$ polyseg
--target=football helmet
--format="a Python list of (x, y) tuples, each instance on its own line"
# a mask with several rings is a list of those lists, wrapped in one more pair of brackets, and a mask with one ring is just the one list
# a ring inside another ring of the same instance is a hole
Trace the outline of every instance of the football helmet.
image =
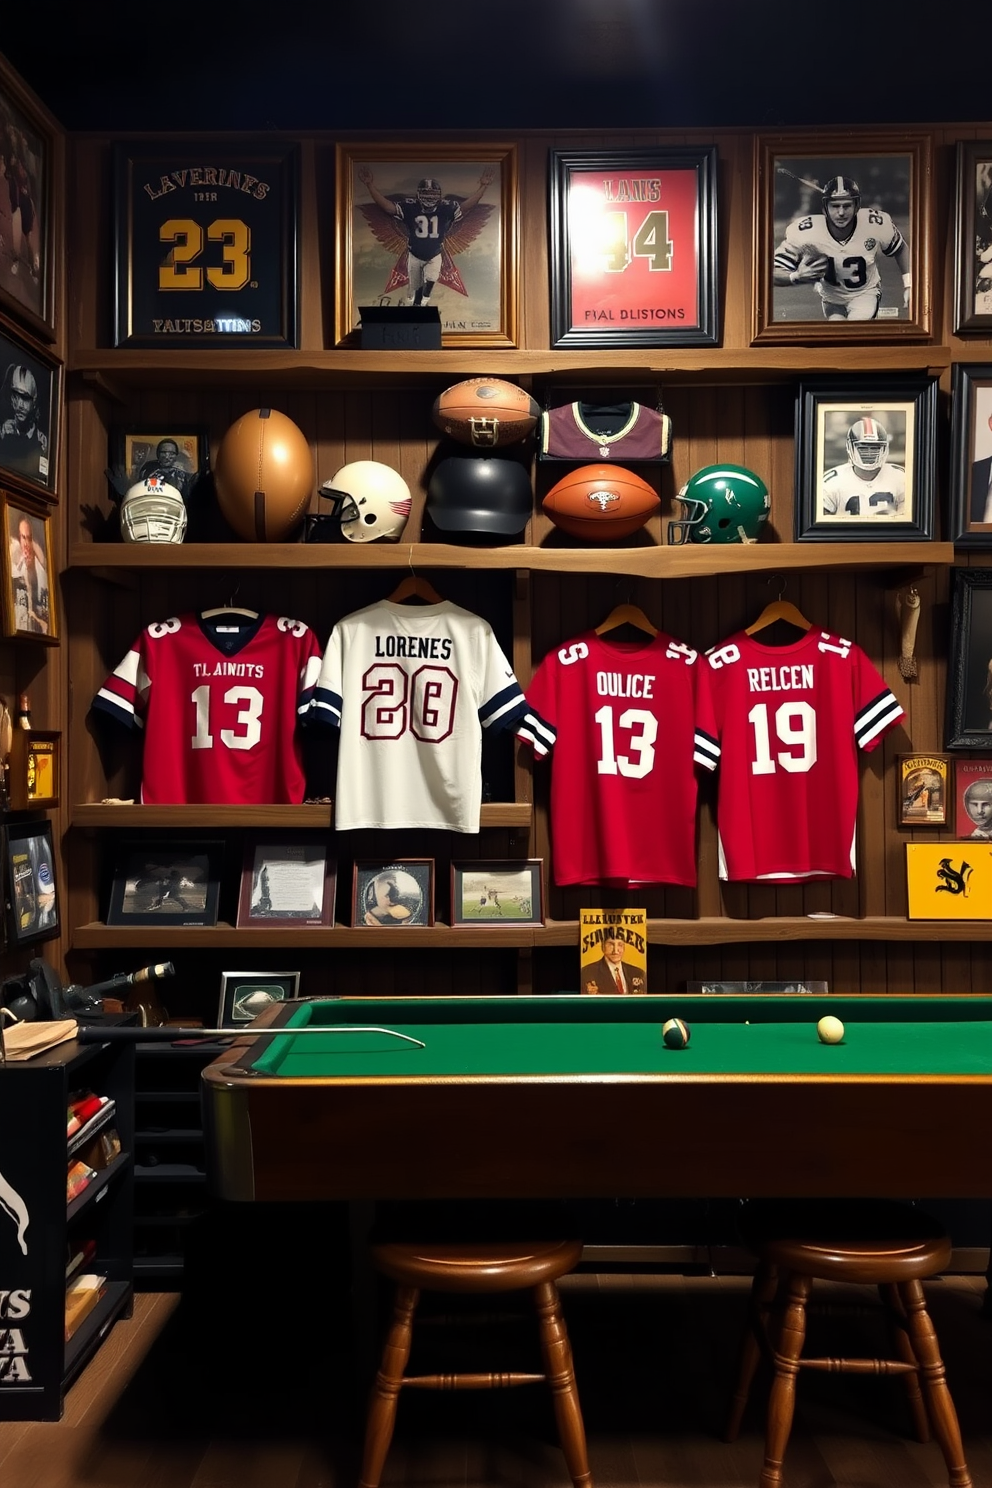
[(855, 211), (859, 210), (861, 199), (860, 187), (857, 182), (850, 178), (840, 175), (831, 178), (822, 189), (821, 197), (824, 214), (826, 215), (828, 205), (832, 201), (848, 198), (854, 202)]
[(426, 210), (432, 210), (437, 207), (442, 195), (442, 190), (438, 181), (431, 178), (424, 178), (419, 181), (417, 189), (417, 202)]
[(856, 469), (863, 471), (876, 471), (885, 463), (889, 446), (889, 438), (886, 430), (875, 418), (864, 418), (856, 421), (849, 430), (846, 443), (849, 460)]
[(187, 525), (187, 510), (181, 493), (161, 477), (153, 475), (133, 484), (125, 494), (120, 511), (120, 522), (123, 539), (127, 542), (142, 542), (180, 544), (183, 540)]
[(695, 472), (678, 493), (676, 500), (681, 509), (681, 516), (668, 523), (668, 543), (676, 545), (688, 543), (755, 543), (770, 511), (770, 496), (764, 481), (751, 470), (737, 464), (721, 463), (707, 466)]
[(432, 475), (428, 487), (426, 509), (436, 527), (443, 531), (503, 536), (515, 535), (523, 530), (533, 511), (533, 493), (528, 469), (517, 460), (482, 455), (449, 456), (440, 461)]
[(359, 460), (341, 467), (331, 479), (320, 488), (320, 495), (332, 502), (331, 519), (338, 521), (345, 539), (357, 543), (366, 543), (382, 538), (398, 541), (411, 510), (412, 498), (409, 487), (399, 473), (384, 463), (370, 460)]

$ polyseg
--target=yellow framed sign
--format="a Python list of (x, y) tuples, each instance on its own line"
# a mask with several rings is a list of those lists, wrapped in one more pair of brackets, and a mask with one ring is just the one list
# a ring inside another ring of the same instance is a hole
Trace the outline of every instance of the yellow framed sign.
[(992, 919), (992, 842), (946, 841), (937, 843), (907, 843), (908, 918), (913, 919), (979, 920)]

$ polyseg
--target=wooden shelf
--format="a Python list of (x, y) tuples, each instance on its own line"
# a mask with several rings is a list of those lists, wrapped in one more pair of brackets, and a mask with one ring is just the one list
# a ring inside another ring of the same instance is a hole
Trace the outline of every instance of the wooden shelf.
[(262, 949), (318, 949), (324, 947), (351, 947), (404, 949), (442, 947), (449, 949), (520, 949), (532, 946), (535, 926), (485, 926), (457, 929), (443, 924), (418, 928), (354, 928), (338, 925), (332, 928), (268, 927), (237, 928), (225, 923), (210, 927), (109, 926), (96, 922), (72, 929), (73, 950), (121, 950), (162, 947), (238, 950), (244, 955)]
[[(329, 805), (261, 805), (255, 806), (114, 804), (98, 802), (72, 805), (70, 824), (74, 827), (125, 830), (139, 833), (149, 829), (168, 828), (196, 829), (201, 827), (238, 829), (244, 828), (333, 830), (333, 807)], [(527, 802), (492, 802), (481, 805), (480, 827), (511, 827), (529, 831), (534, 808)]]

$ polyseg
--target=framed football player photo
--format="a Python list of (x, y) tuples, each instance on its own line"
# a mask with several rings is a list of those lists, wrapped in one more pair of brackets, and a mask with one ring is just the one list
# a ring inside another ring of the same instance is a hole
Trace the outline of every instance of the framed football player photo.
[(955, 232), (954, 243), (954, 334), (977, 334), (987, 336), (992, 332), (992, 140), (958, 141), (956, 156)]
[(426, 927), (434, 925), (434, 859), (412, 858), (401, 862), (385, 863), (359, 860), (355, 862), (352, 901), (352, 926), (358, 928), (395, 928)]
[(923, 376), (860, 378), (842, 377), (800, 383), (796, 406), (796, 481), (795, 541), (931, 541), (934, 531), (937, 379)]
[(486, 142), (464, 145), (391, 143), (338, 145), (336, 149), (336, 185), (335, 344), (357, 344), (361, 307), (436, 307), (441, 319), (442, 346), (512, 347), (518, 345), (518, 218), (516, 146)]
[(206, 429), (202, 427), (179, 429), (163, 426), (145, 426), (138, 428), (113, 428), (110, 440), (110, 462), (113, 469), (129, 486), (156, 475), (178, 490), (184, 501), (188, 501), (197, 482), (209, 469), (209, 443)]
[(851, 136), (756, 136), (753, 257), (754, 277), (752, 343), (868, 341), (927, 338), (931, 325), (930, 236), (931, 145), (928, 134), (883, 134), (855, 145)]
[(124, 843), (119, 849), (115, 863), (106, 919), (109, 926), (214, 926), (217, 920), (223, 847), (222, 842), (165, 842), (156, 846), (143, 841)]
[(617, 150), (550, 151), (550, 238), (552, 346), (587, 348), (717, 345), (719, 338), (717, 200), (717, 150), (715, 146), (654, 146)]
[(948, 536), (958, 549), (992, 548), (992, 367), (987, 363), (970, 364), (956, 363), (952, 366), (951, 441)]
[(49, 515), (10, 493), (0, 492), (0, 521), (4, 535), (2, 564), (3, 582), (3, 627), (5, 635), (26, 638), (46, 644), (54, 644), (58, 638), (55, 570), (52, 559), (52, 524)]
[(451, 863), (451, 926), (540, 925), (544, 924), (543, 860), (533, 859), (524, 861), (502, 860), (490, 861), (474, 860)]
[(946, 749), (986, 753), (992, 752), (992, 569), (955, 567), (951, 571), (951, 615), (947, 694)]
[(4, 482), (51, 501), (55, 502), (61, 406), (62, 367), (40, 347), (20, 338), (13, 330), (0, 324), (0, 477)]
[(4, 186), (0, 193), (0, 308), (45, 340), (55, 340), (55, 230), (56, 204), (62, 193), (56, 189), (56, 172), (62, 173), (57, 131), (7, 63), (0, 56), (0, 155), (3, 159)]

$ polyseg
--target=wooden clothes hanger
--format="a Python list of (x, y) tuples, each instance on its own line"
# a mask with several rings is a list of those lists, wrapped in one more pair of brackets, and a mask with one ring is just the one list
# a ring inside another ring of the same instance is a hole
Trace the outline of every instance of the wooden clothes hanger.
[(200, 611), (201, 619), (211, 619), (220, 616), (227, 616), (238, 617), (248, 620), (258, 620), (259, 612), (255, 610), (231, 605), (224, 605)]
[(767, 604), (755, 621), (744, 630), (747, 635), (753, 635), (780, 620), (806, 632), (812, 628), (812, 624), (793, 603), (783, 598), (783, 590), (780, 590), (777, 598)]
[(602, 635), (625, 624), (631, 625), (652, 637), (658, 636), (658, 630), (639, 607), (630, 603), (621, 603), (614, 607), (607, 617), (595, 628), (595, 634)]
[(412, 598), (417, 598), (428, 604), (438, 604), (443, 602), (441, 597), (429, 582), (414, 571), (411, 550), (410, 559), (410, 574), (403, 578), (386, 600), (390, 603), (401, 603)]

